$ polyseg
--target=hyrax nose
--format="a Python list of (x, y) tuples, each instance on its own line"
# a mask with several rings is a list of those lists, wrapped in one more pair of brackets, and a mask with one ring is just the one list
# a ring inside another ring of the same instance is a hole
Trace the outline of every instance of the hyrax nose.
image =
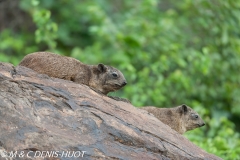
[(122, 84), (122, 86), (125, 86), (127, 83), (125, 80)]
[(202, 126), (206, 125), (204, 124), (206, 123), (202, 123)]

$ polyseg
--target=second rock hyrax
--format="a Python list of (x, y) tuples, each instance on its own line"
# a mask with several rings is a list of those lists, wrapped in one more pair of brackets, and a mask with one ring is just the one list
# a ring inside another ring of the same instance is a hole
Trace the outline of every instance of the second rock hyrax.
[(176, 131), (181, 134), (185, 133), (187, 131), (192, 130), (199, 127), (204, 126), (205, 124), (201, 117), (192, 109), (184, 104), (177, 107), (169, 108), (159, 108), (150, 106), (141, 108), (142, 109), (147, 111), (150, 113), (151, 113), (162, 122), (169, 126)]
[(19, 65), (24, 66), (33, 70), (39, 73), (48, 75), (48, 76), (72, 81), (80, 84), (84, 84), (88, 86), (97, 91), (99, 91), (104, 94), (118, 90), (127, 84), (126, 80), (123, 74), (117, 69), (113, 67), (102, 64), (94, 65), (87, 65), (73, 58), (60, 55), (48, 52), (36, 52), (26, 55), (22, 60)]

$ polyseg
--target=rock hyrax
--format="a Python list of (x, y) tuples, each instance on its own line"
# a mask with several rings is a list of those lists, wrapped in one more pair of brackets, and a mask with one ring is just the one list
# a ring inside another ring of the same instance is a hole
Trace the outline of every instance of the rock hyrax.
[(150, 113), (151, 113), (157, 118), (164, 123), (168, 125), (173, 129), (180, 133), (181, 134), (185, 133), (187, 131), (192, 130), (199, 127), (204, 126), (205, 124), (201, 117), (192, 109), (184, 104), (177, 107), (169, 108), (159, 108), (150, 106), (141, 108), (142, 109), (147, 111)]
[(33, 70), (39, 73), (48, 75), (48, 76), (72, 81), (80, 84), (84, 84), (90, 86), (91, 88), (104, 94), (108, 94), (110, 92), (115, 91), (121, 88), (127, 84), (126, 80), (121, 72), (117, 69), (110, 66), (107, 66), (103, 64), (93, 65), (87, 65), (73, 58), (60, 55), (48, 52), (37, 52), (26, 55), (22, 60), (19, 65), (24, 66)]

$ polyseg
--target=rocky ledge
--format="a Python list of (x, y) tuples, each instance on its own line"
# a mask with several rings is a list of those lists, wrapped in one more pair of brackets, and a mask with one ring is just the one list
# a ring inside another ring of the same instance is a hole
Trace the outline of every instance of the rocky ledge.
[(39, 74), (25, 67), (16, 67), (7, 63), (0, 63), (0, 157), (7, 159), (13, 157), (13, 159), (101, 159), (105, 160), (109, 159), (132, 160), (191, 160), (195, 159), (214, 160), (219, 160), (220, 158), (206, 152), (192, 143), (187, 139), (173, 130), (145, 111), (139, 109), (128, 103), (115, 100), (95, 92), (85, 85), (76, 84), (72, 82), (48, 77), (48, 76)]

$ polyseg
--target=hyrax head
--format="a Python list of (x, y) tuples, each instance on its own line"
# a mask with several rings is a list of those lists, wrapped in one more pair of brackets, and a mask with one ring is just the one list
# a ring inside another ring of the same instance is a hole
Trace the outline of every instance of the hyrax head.
[(104, 94), (109, 94), (107, 93), (112, 92), (120, 89), (126, 85), (127, 83), (127, 82), (123, 74), (117, 69), (113, 67), (102, 64), (98, 64), (96, 68), (95, 69), (95, 74), (93, 75), (97, 76), (94, 78), (97, 80), (95, 86), (95, 88)]
[(178, 110), (180, 114), (182, 119), (182, 123), (183, 123), (186, 129), (186, 131), (192, 130), (196, 128), (204, 126), (205, 124), (204, 122), (197, 112), (196, 112), (191, 108), (187, 106), (184, 104), (180, 106), (179, 105)]

